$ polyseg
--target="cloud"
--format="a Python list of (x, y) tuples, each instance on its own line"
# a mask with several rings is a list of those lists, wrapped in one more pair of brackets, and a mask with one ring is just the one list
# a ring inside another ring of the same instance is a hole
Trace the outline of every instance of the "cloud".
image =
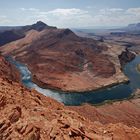
[[(50, 11), (46, 11), (36, 10), (33, 8), (29, 8), (31, 9), (26, 9), (26, 11), (36, 11), (34, 18), (39, 19), (37, 20), (42, 20), (46, 22), (51, 25), (54, 25), (60, 27), (70, 27), (95, 26), (113, 26), (126, 25), (130, 23), (137, 22), (139, 21), (140, 17), (139, 12), (140, 14), (140, 8), (132, 8), (125, 10), (121, 8), (111, 8), (99, 9), (97, 13), (89, 12), (89, 11), (76, 8), (64, 9), (58, 8)], [(25, 10), (24, 8), (23, 10)]]
[(87, 12), (89, 11), (79, 9), (77, 8), (63, 9), (59, 8), (48, 11), (35, 10), (32, 8), (27, 9), (25, 8), (20, 8), (20, 9), (22, 12), (26, 12), (24, 11), (31, 13), (29, 12), (33, 13), (29, 15), (33, 15), (29, 18), (34, 21), (37, 20), (42, 20), (48, 24), (60, 27), (68, 27), (81, 26), (81, 23), (84, 23), (86, 21), (90, 21), (88, 20), (92, 18), (91, 17), (89, 13)]
[(4, 15), (0, 15), (0, 23), (2, 24), (6, 24), (11, 22), (11, 21), (8, 17)]
[(70, 16), (73, 15), (71, 16), (76, 15), (81, 15), (86, 14), (89, 12), (84, 10), (73, 8), (69, 9), (55, 9), (46, 13), (51, 14), (53, 14), (55, 16)]
[(132, 23), (139, 22), (140, 20), (140, 8), (130, 8), (126, 10), (125, 9), (117, 8), (107, 8), (105, 9), (100, 9), (98, 13), (99, 14), (97, 14), (94, 16), (93, 17), (94, 20), (93, 21), (94, 24), (98, 24), (100, 26), (122, 26)]
[(136, 15), (140, 15), (140, 7), (138, 8), (129, 8), (127, 11), (127, 13)]
[[(12, 23), (12, 24), (16, 22), (16, 24), (22, 25), (27, 23), (30, 24), (36, 22), (37, 20), (41, 20), (47, 23), (47, 24), (59, 27), (67, 28), (68, 27), (77, 27), (100, 26), (115, 26), (126, 25), (130, 23), (140, 22), (140, 7), (138, 8), (131, 8), (127, 9), (117, 8), (111, 8), (99, 9), (95, 8), (89, 9), (87, 9), (91, 7), (87, 7), (86, 10), (81, 9), (77, 8), (59, 8), (48, 11), (42, 11), (41, 9), (31, 8), (21, 8), (17, 10), (17, 16), (11, 16), (3, 18), (3, 21), (9, 23), (11, 19)], [(0, 21), (1, 24), (3, 22), (1, 21)], [(8, 20), (9, 18), (9, 22)]]
[(94, 7), (90, 6), (86, 6), (87, 9), (92, 9)]
[(34, 8), (20, 8), (21, 11), (28, 11), (35, 12), (39, 12), (41, 10)]
[(107, 8), (105, 9), (101, 9), (100, 12), (102, 14), (107, 14), (120, 13), (124, 11), (124, 9), (118, 8)]

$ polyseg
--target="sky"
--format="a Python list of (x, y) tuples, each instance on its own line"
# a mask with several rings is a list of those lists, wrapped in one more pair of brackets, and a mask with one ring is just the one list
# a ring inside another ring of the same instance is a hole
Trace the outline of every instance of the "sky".
[(0, 26), (8, 26), (27, 25), (35, 23), (37, 21), (42, 21), (48, 24), (49, 25), (56, 26), (62, 28), (71, 28), (90, 27), (101, 26), (105, 27), (112, 26), (125, 26), (129, 24), (134, 23), (140, 22), (140, 0), (1, 0), (0, 3)]

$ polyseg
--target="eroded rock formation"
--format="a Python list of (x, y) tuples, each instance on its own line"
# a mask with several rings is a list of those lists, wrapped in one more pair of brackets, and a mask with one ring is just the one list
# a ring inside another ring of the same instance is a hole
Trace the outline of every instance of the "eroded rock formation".
[(131, 61), (135, 58), (135, 54), (127, 49), (120, 54), (122, 55), (119, 55), (120, 62), (123, 67), (126, 63), (127, 63)]

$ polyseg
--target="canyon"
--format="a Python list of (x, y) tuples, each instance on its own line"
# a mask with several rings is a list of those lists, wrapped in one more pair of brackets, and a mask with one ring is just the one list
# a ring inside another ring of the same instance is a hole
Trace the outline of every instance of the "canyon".
[(79, 106), (67, 106), (49, 97), (43, 95), (32, 89), (27, 89), (21, 80), (21, 76), (17, 68), (6, 59), (9, 57), (18, 62), (18, 61), (24, 64), (28, 67), (32, 74), (32, 80), (41, 87), (66, 92), (80, 92), (91, 91), (122, 83), (128, 82), (129, 80), (122, 70), (125, 64), (135, 59), (136, 54), (130, 50), (113, 41), (98, 41), (93, 39), (80, 37), (78, 36), (69, 29), (58, 29), (55, 27), (49, 26), (40, 21), (35, 24), (16, 28), (9, 31), (0, 31), (0, 37), (4, 35), (10, 39), (0, 40), (0, 101), (0, 111), (1, 115), (0, 120), (0, 140), (55, 140), (113, 140), (140, 140), (140, 89), (138, 89), (132, 95), (130, 99), (125, 99), (122, 101), (117, 101), (103, 104), (99, 106), (95, 105), (86, 104)]
[[(8, 42), (0, 47), (1, 53), (5, 56), (11, 56), (16, 60), (27, 65), (33, 76), (33, 81), (43, 88), (48, 88), (62, 91), (67, 92), (80, 92), (91, 91), (117, 84), (122, 83), (128, 82), (129, 80), (123, 73), (121, 70), (121, 66), (119, 58), (118, 58), (125, 49), (118, 45), (111, 43), (106, 43), (87, 38), (83, 38), (76, 35), (69, 29), (58, 29), (54, 27), (49, 26), (41, 22), (38, 22), (35, 24), (23, 27), (21, 29), (17, 29), (23, 32), (26, 37), (16, 40), (11, 41), (13, 42)], [(129, 61), (134, 59), (134, 54), (128, 51), (125, 52), (129, 54)], [(41, 25), (41, 31), (39, 29)]]

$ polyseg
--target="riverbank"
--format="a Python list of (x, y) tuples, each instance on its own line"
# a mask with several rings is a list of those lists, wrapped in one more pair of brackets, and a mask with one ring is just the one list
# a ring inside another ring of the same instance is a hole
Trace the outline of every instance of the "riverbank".
[(125, 76), (124, 77), (124, 78), (118, 81), (114, 81), (113, 83), (112, 80), (110, 84), (98, 85), (98, 87), (89, 89), (79, 90), (65, 90), (58, 87), (53, 87), (52, 85), (41, 82), (43, 81), (38, 80), (36, 76), (32, 76), (32, 81), (38, 85), (40, 87), (44, 89), (48, 89), (63, 93), (67, 93), (65, 94), (70, 93), (75, 93), (73, 94), (77, 93), (81, 93), (85, 94), (84, 93), (86, 94), (88, 92), (92, 92), (107, 89), (105, 88), (110, 88), (114, 86), (116, 86), (122, 84), (128, 84), (130, 82), (128, 78)]
[(97, 107), (106, 105), (107, 104), (113, 105), (111, 104), (119, 102), (131, 101), (131, 100), (140, 98), (140, 89), (136, 89), (133, 93), (130, 94), (130, 96), (122, 99), (108, 100), (105, 101), (101, 103), (97, 104), (93, 104), (93, 105), (91, 104), (89, 105)]
[(111, 122), (111, 123), (122, 122), (127, 125), (135, 127), (140, 128), (140, 120), (139, 122), (140, 114), (140, 89), (138, 89), (132, 94), (131, 98), (128, 98), (121, 101), (117, 101), (103, 104), (103, 105), (98, 106), (86, 104), (81, 106), (69, 106), (68, 108), (74, 111), (75, 111), (82, 116), (86, 117), (91, 121), (98, 121), (100, 120), (103, 124), (107, 124)]

